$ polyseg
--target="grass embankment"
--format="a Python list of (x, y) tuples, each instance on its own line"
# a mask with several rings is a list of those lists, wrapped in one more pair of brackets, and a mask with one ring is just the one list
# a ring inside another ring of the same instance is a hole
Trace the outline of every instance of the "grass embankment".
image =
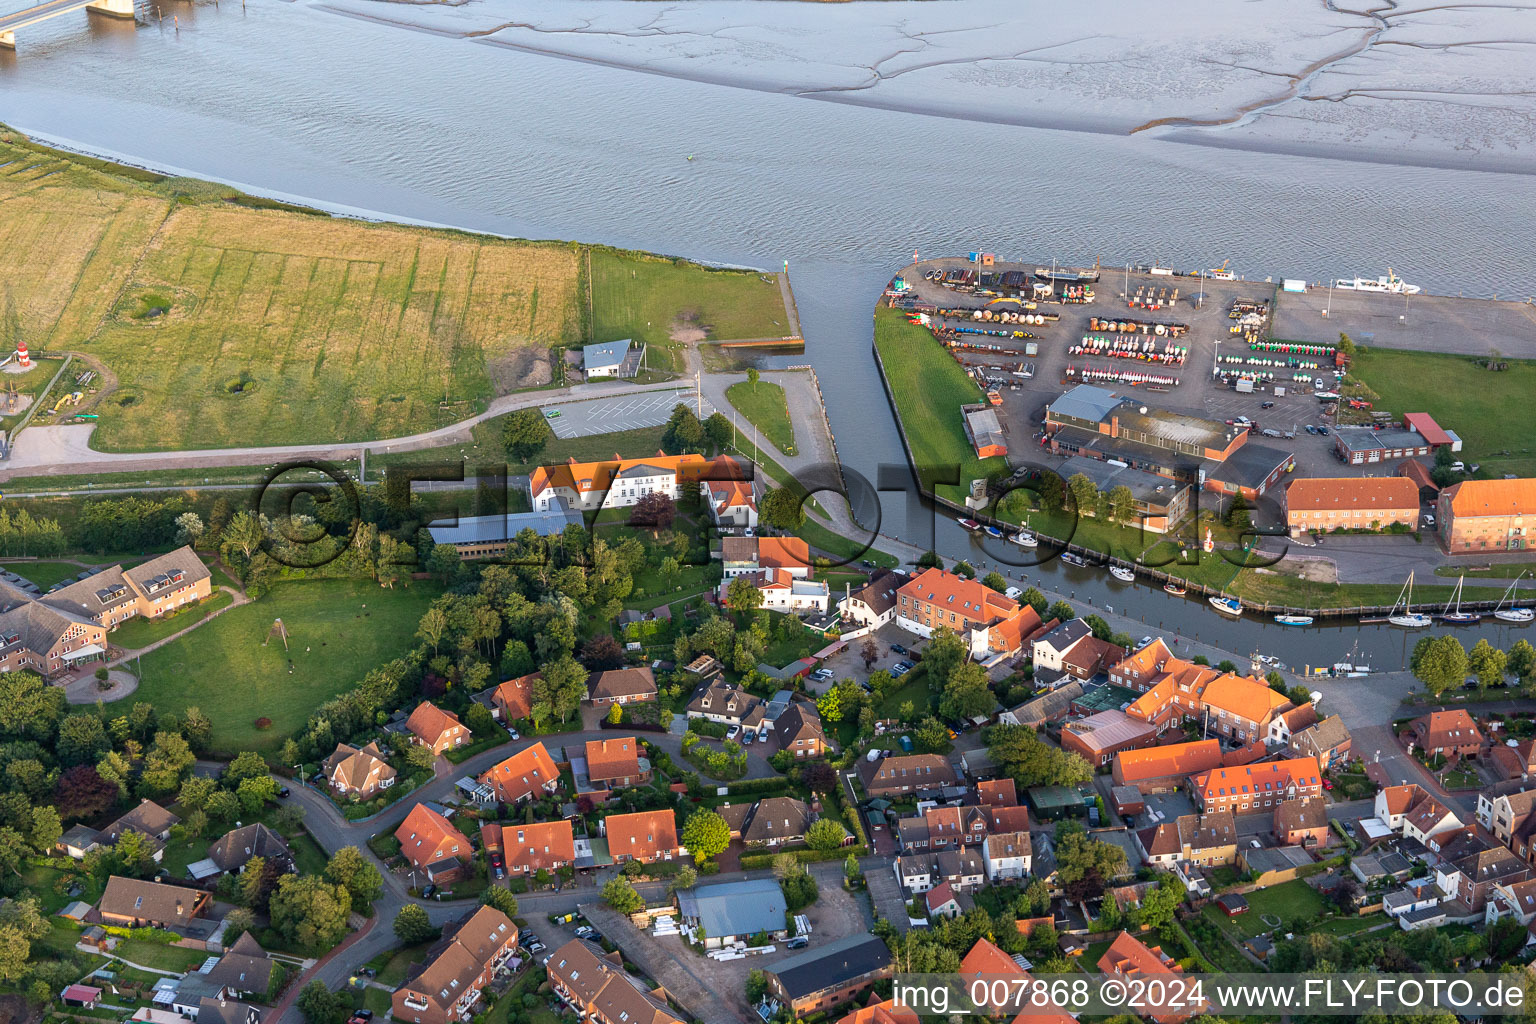
[[(874, 338), (921, 483), (945, 499), (961, 502), (968, 492), (969, 481), (1007, 467), (1005, 458), (979, 459), (966, 437), (960, 406), (985, 401), (980, 388), (926, 328), (909, 323), (902, 312), (887, 307), (876, 310)], [(958, 484), (934, 484), (935, 480), (953, 477), (958, 470)]]
[(0, 563), (0, 567), (19, 575), (46, 591), (57, 583), (67, 580), (73, 580), (79, 573), (86, 571), (85, 567), (69, 562), (47, 561), (21, 561)]
[[(143, 657), (141, 686), (127, 701), (150, 701), (162, 714), (197, 705), (213, 720), (212, 746), (216, 751), (271, 750), (300, 726), (315, 707), (353, 685), (371, 669), (403, 653), (412, 642), (420, 617), (439, 590), (421, 583), (389, 590), (363, 582), (329, 580), (279, 583), (260, 599), (231, 611)], [(279, 636), (268, 638), (276, 618), (281, 618), (290, 636), (286, 652)], [(270, 718), (271, 727), (259, 731), (254, 723), (260, 717)]]
[(592, 248), (590, 255), (590, 302), (593, 340), (601, 342), (629, 338), (647, 344), (646, 364), (652, 369), (684, 369), (684, 349), (691, 340), (715, 341), (781, 337), (788, 334), (787, 317), (776, 275), (752, 271), (721, 269), (645, 254)]
[(1393, 413), (1397, 417), (1409, 412), (1427, 412), (1445, 429), (1454, 430), (1464, 443), (1464, 450), (1456, 456), (1467, 463), (1480, 463), (1482, 477), (1498, 477), (1506, 473), (1536, 476), (1536, 440), (1530, 428), (1529, 397), (1536, 393), (1536, 361), (1499, 358), (1509, 368), (1495, 373), (1481, 365), (1488, 357), (1365, 348), (1356, 353), (1351, 373), (1380, 395), (1374, 409)]
[(119, 381), (116, 390), (103, 395), (104, 375), (90, 383), (81, 411), (101, 414), (93, 443), (106, 450), (132, 451), (388, 438), (452, 423), (481, 410), (493, 395), (546, 384), (558, 373), (550, 355), (591, 339), (591, 320), (606, 330), (667, 344), (672, 323), (706, 323), (713, 338), (739, 338), (782, 332), (783, 304), (774, 277), (563, 243), (533, 242), (334, 218), (243, 195), (227, 187), (196, 180), (149, 175), (34, 145), (0, 127), (0, 274), (21, 311), (32, 351), (75, 349), (100, 359)]
[(784, 389), (778, 384), (760, 380), (755, 383), (744, 381), (732, 385), (725, 391), (729, 401), (761, 434), (781, 452), (787, 455), (796, 455), (793, 425), (790, 418)]

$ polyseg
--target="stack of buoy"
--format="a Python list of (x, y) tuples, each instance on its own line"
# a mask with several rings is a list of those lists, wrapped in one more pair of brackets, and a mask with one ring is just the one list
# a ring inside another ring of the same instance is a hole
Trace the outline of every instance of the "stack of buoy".
[(1108, 382), (1125, 383), (1133, 385), (1142, 384), (1165, 386), (1177, 386), (1181, 380), (1177, 377), (1135, 370), (1122, 370), (1088, 366), (1078, 367), (1070, 363), (1066, 371), (1066, 376), (1070, 379), (1077, 379), (1087, 382)]

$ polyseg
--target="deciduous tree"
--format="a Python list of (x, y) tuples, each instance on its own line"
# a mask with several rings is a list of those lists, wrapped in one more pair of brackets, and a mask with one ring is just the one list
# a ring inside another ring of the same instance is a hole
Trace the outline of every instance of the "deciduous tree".
[(848, 837), (847, 829), (834, 818), (821, 817), (806, 828), (805, 843), (812, 849), (821, 852), (828, 852), (838, 849)]
[(543, 450), (552, 434), (544, 415), (537, 408), (526, 408), (514, 411), (507, 417), (502, 430), (502, 444), (509, 458), (518, 463), (527, 463)]
[(406, 945), (414, 945), (428, 941), (438, 933), (438, 929), (433, 925), (425, 910), (418, 904), (410, 903), (399, 909), (393, 924), (393, 930), (398, 939)]
[(724, 851), (730, 843), (730, 827), (721, 815), (711, 810), (700, 809), (694, 811), (685, 822), (680, 839), (683, 845), (693, 854), (696, 861), (702, 863)]

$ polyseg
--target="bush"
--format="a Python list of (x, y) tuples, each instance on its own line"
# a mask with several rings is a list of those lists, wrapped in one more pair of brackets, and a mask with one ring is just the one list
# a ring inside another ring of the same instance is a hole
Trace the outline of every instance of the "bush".
[(264, 731), (271, 728), (273, 723), (270, 718), (264, 716), (256, 719), (254, 725), (257, 730)]

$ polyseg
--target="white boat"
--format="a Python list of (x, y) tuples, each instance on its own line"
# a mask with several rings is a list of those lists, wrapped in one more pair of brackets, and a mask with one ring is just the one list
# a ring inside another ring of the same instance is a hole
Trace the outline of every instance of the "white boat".
[(1415, 613), (1411, 611), (1411, 594), (1414, 575), (1411, 571), (1388, 618), (1388, 623), (1402, 628), (1415, 629), (1426, 628), (1432, 624), (1431, 616), (1423, 613)]
[(1087, 560), (1081, 556), (1073, 552), (1067, 551), (1060, 556), (1062, 561), (1075, 566), (1084, 567), (1089, 565)]
[(957, 523), (965, 529), (972, 532), (978, 531), (981, 527), (980, 523), (973, 519), (966, 518), (956, 519)]
[(1518, 624), (1529, 623), (1536, 619), (1536, 611), (1528, 607), (1504, 607), (1505, 602), (1510, 600), (1519, 581), (1526, 574), (1522, 572), (1511, 584), (1501, 599), (1493, 614), (1498, 619), (1505, 622)]
[(1131, 569), (1119, 566), (1114, 566), (1109, 569), (1111, 575), (1118, 580), (1129, 583), (1135, 582), (1135, 574)]
[(1331, 667), (1332, 675), (1350, 678), (1362, 677), (1369, 674), (1371, 670), (1368, 664), (1358, 661), (1358, 652), (1359, 642), (1357, 638), (1345, 661), (1334, 663)]
[(1421, 292), (1420, 286), (1409, 284), (1397, 277), (1389, 266), (1387, 276), (1375, 278), (1356, 277), (1347, 279), (1337, 279), (1333, 286), (1341, 290), (1412, 295)]
[(1212, 607), (1220, 613), (1233, 617), (1242, 617), (1243, 607), (1239, 600), (1222, 596), (1213, 596), (1207, 599)]
[(1464, 575), (1459, 578), (1451, 600), (1448, 604), (1446, 612), (1441, 615), (1443, 621), (1454, 624), (1471, 624), (1480, 620), (1481, 614), (1474, 612), (1464, 612), (1459, 607), (1464, 581)]
[(1021, 530), (1012, 537), (1012, 542), (1022, 547), (1029, 548), (1033, 548), (1038, 546), (1038, 538), (1030, 532)]
[(1288, 626), (1307, 626), (1312, 624), (1314, 620), (1312, 616), (1298, 615), (1287, 615), (1284, 614), (1275, 616), (1274, 621), (1278, 624)]

